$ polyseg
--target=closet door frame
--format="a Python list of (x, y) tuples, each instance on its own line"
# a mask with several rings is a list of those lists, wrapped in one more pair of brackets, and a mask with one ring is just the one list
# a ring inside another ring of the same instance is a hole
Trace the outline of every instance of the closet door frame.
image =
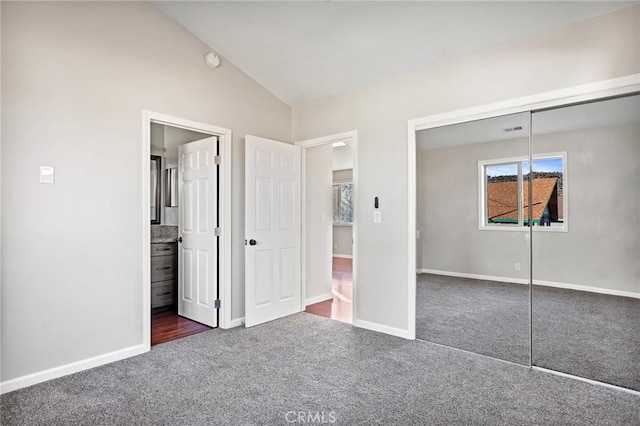
[(471, 121), (530, 111), (534, 112), (539, 110), (627, 95), (640, 92), (640, 74), (635, 74), (624, 77), (591, 83), (514, 99), (408, 120), (407, 129), (407, 178), (408, 220), (407, 234), (408, 250), (407, 259), (408, 281), (407, 285), (408, 291), (408, 337), (415, 340), (416, 326), (416, 274), (417, 268), (416, 264), (417, 200), (417, 169), (416, 132), (422, 130)]

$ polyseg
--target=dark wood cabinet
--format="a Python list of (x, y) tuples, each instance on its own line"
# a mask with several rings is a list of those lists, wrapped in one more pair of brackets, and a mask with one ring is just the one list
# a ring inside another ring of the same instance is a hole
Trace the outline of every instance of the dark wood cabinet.
[(177, 300), (177, 272), (178, 267), (177, 256), (177, 243), (173, 242), (169, 243), (151, 243), (151, 308), (153, 309), (173, 306)]

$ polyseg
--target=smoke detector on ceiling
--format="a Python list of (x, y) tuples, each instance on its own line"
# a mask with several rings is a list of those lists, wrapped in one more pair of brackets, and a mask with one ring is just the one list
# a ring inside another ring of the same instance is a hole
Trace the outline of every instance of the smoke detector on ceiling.
[(215, 68), (219, 66), (220, 64), (220, 59), (216, 53), (210, 52), (212, 53), (208, 53), (205, 57), (205, 61), (207, 65), (211, 68)]

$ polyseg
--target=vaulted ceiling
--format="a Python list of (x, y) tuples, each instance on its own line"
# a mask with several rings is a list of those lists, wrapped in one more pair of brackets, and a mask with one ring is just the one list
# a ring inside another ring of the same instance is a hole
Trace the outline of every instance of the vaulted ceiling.
[(424, 1), (403, 2), (395, 1), (365, 1), (343, 2), (289, 1), (279, 2), (157, 1), (153, 4), (205, 43), (227, 60), (233, 63), (282, 100), (290, 105), (328, 96), (422, 68), (444, 60), (488, 49), (633, 5), (639, 2), (591, 1), (497, 1), (444, 2)]

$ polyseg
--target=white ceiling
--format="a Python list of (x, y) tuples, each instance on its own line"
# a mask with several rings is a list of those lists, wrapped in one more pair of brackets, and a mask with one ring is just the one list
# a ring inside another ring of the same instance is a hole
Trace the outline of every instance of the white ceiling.
[[(594, 102), (537, 112), (532, 115), (533, 135), (582, 130), (621, 125), (640, 123), (640, 95), (625, 97)], [(529, 133), (529, 113), (520, 113), (429, 129), (416, 132), (416, 143), (419, 150), (437, 149), (481, 143), (523, 138), (527, 138)], [(505, 132), (504, 129), (517, 127), (523, 127), (520, 131)]]
[(153, 4), (217, 52), (237, 66), (286, 103), (291, 104), (325, 97), (428, 66), (442, 60), (492, 48), (522, 38), (627, 7), (638, 2), (591, 1), (586, 2), (572, 1), (497, 1), (446, 2), (424, 1), (403, 2), (395, 1), (287, 1), (283, 2), (205, 1), (154, 1)]

